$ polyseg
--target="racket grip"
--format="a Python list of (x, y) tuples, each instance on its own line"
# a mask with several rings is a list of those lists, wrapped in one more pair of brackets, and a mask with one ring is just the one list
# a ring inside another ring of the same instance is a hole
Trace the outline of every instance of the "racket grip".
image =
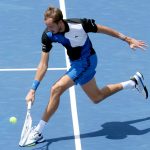
[(28, 103), (27, 109), (30, 110), (31, 108), (32, 102), (30, 100)]

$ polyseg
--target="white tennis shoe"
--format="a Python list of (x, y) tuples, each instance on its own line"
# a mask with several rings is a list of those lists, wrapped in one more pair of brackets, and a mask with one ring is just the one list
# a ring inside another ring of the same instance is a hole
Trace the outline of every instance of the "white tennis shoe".
[(34, 145), (38, 143), (44, 142), (45, 141), (42, 134), (41, 134), (37, 131), (34, 129), (37, 127), (33, 127), (31, 130), (31, 131), (26, 142), (26, 146), (30, 145)]
[(133, 80), (135, 83), (135, 87), (138, 91), (138, 92), (142, 94), (145, 98), (146, 100), (148, 97), (148, 91), (144, 83), (144, 79), (143, 75), (139, 72), (138, 72), (130, 79)]

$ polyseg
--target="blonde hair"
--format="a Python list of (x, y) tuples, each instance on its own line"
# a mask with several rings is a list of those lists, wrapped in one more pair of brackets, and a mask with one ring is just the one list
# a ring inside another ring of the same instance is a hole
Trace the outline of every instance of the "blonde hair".
[(48, 8), (45, 12), (44, 15), (44, 20), (47, 20), (48, 18), (52, 18), (55, 23), (56, 21), (56, 23), (60, 21), (61, 20), (63, 20), (63, 16), (62, 11), (58, 8), (56, 8), (51, 6), (49, 7)]

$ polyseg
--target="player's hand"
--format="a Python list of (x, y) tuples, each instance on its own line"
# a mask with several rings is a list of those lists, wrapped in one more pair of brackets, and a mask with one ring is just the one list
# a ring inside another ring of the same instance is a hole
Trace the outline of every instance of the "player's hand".
[(28, 93), (25, 99), (26, 99), (27, 105), (30, 100), (32, 102), (32, 105), (35, 99), (35, 91), (31, 89)]
[(134, 38), (127, 37), (125, 41), (128, 43), (131, 49), (136, 50), (136, 48), (140, 48), (142, 50), (147, 50), (145, 49), (149, 46), (143, 41), (134, 39)]

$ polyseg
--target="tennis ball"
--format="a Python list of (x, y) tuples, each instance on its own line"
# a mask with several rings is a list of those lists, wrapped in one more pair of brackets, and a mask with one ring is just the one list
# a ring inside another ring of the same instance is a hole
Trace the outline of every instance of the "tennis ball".
[(10, 117), (9, 120), (10, 123), (15, 124), (17, 122), (17, 118), (15, 117)]

